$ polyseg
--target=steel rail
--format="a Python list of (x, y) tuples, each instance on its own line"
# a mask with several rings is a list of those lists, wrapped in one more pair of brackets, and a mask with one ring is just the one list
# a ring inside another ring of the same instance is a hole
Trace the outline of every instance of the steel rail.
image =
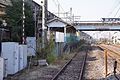
[(104, 49), (108, 49), (107, 50), (112, 52), (119, 56), (120, 56), (120, 54), (119, 53), (112, 50), (104, 46), (98, 46)]
[[(63, 67), (61, 69), (52, 79), (52, 80), (56, 80), (58, 77), (64, 70), (70, 63), (77, 54), (75, 54)], [(84, 57), (81, 70), (79, 76), (78, 80), (82, 80), (84, 72), (86, 62), (87, 56), (87, 51)]]
[[(111, 52), (119, 56), (120, 56), (120, 54), (104, 46), (98, 46), (104, 49), (106, 49)], [(110, 54), (107, 55), (112, 58), (113, 60), (115, 56), (114, 57), (110, 55), (114, 55), (110, 53)], [(115, 73), (114, 75), (117, 80), (119, 80), (119, 79)], [(117, 63), (120, 64), (119, 59), (115, 59), (119, 62)], [(117, 46), (113, 45), (111, 46), (115, 46), (116, 48), (120, 48)], [(119, 71), (118, 68), (117, 70)]]
[(58, 77), (67, 66), (77, 54), (75, 54), (63, 67), (61, 69), (52, 79), (52, 80), (56, 80)]
[(83, 76), (85, 68), (86, 61), (87, 57), (87, 51), (86, 54), (85, 54), (82, 66), (81, 71), (79, 76), (79, 80), (83, 80)]

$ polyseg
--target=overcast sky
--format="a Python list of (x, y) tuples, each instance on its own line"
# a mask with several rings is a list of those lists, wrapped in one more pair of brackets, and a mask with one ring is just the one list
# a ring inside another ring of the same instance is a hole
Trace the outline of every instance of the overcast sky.
[[(69, 11), (70, 8), (74, 9), (73, 10), (73, 14), (77, 16), (81, 16), (81, 20), (100, 20), (100, 18), (107, 17), (112, 17), (116, 16), (114, 17), (119, 17), (119, 11), (117, 16), (114, 15), (116, 14), (118, 9), (119, 9), (120, 5), (120, 1), (118, 0), (58, 0), (60, 4), (62, 7), (61, 9), (60, 7), (60, 12), (63, 12), (61, 13)], [(56, 13), (58, 10), (57, 4), (58, 4), (57, 0), (48, 0), (48, 10), (54, 13)], [(41, 1), (39, 0), (33, 0), (39, 3)]]

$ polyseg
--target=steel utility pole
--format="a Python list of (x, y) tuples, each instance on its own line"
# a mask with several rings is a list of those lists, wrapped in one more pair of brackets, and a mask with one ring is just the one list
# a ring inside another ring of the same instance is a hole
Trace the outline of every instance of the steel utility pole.
[(0, 29), (0, 55), (1, 57), (2, 49), (2, 41), (3, 33), (3, 29)]
[(42, 10), (42, 48), (46, 47), (45, 46), (46, 38), (46, 29), (47, 31), (46, 24), (46, 10), (47, 12), (46, 7), (47, 7), (46, 2), (48, 1), (44, 0), (41, 0)]
[(23, 20), (22, 25), (23, 23), (22, 35), (22, 44), (25, 44), (25, 0), (23, 0)]
[(70, 23), (72, 23), (72, 8), (70, 8)]

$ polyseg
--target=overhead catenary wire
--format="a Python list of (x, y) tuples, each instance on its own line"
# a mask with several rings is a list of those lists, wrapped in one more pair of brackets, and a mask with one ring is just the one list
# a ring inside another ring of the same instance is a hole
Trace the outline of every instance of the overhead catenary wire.
[(117, 16), (120, 10), (120, 7), (119, 7), (115, 15), (113, 16), (116, 17)]
[(60, 8), (60, 11), (61, 9), (64, 13), (65, 12), (59, 1), (60, 0), (51, 0), (54, 2), (55, 6)]
[(57, 8), (57, 6), (58, 6), (55, 0), (52, 0)]
[(60, 0), (57, 0), (57, 2), (60, 6), (63, 11), (64, 12), (65, 12), (59, 1)]
[(117, 0), (115, 0), (115, 1), (110, 12), (109, 11), (108, 17), (109, 17), (113, 14), (116, 9), (120, 4), (120, 0), (115, 6), (115, 4)]
[(73, 21), (72, 18), (73, 20), (72, 12), (72, 8), (70, 8), (70, 11), (66, 12), (65, 11), (61, 4), (59, 0), (53, 0), (54, 3), (57, 8), (57, 13), (55, 13), (56, 15), (66, 21), (70, 21), (69, 22)]
[(117, 11), (114, 16), (114, 17), (118, 17), (117, 16), (120, 10), (120, 5), (119, 7), (120, 3), (120, 0), (118, 4), (119, 8), (118, 7)]

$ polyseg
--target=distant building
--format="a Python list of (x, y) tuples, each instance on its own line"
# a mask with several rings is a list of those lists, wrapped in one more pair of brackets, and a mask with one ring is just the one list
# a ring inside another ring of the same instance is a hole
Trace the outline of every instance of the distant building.
[(80, 36), (78, 38), (81, 40), (86, 40), (86, 41), (91, 43), (92, 42), (95, 40), (88, 34), (84, 32), (80, 32)]
[(104, 22), (115, 23), (119, 23), (120, 22), (120, 18), (102, 18), (103, 23)]
[(6, 6), (11, 5), (12, 5), (11, 2), (11, 0), (0, 0), (0, 17), (4, 15), (5, 15), (5, 10)]
[[(36, 32), (37, 34), (36, 35), (37, 37), (41, 37), (42, 32), (41, 34), (42, 28), (42, 6), (37, 3), (34, 1), (32, 1), (32, 4), (33, 16), (35, 22)], [(46, 2), (46, 23), (49, 19), (50, 20), (54, 18), (57, 17), (57, 16), (47, 10), (47, 0), (45, 0)], [(46, 24), (46, 26), (47, 26), (47, 25)]]
[(7, 24), (3, 22), (5, 22), (4, 19), (3, 21), (1, 17), (5, 15), (6, 14), (5, 11), (6, 6), (12, 5), (11, 0), (0, 0), (0, 21), (1, 21), (0, 24), (0, 40), (5, 41), (11, 40), (10, 39), (11, 35), (10, 37), (11, 33), (10, 30), (11, 28), (6, 25)]
[[(33, 17), (35, 24), (36, 29), (35, 27), (36, 30), (35, 30), (37, 34), (36, 35), (37, 37), (41, 37), (42, 31), (42, 6), (35, 2), (36, 1), (30, 0), (25, 0), (25, 2), (27, 2), (31, 7), (33, 11)], [(5, 11), (6, 6), (12, 5), (12, 4), (11, 0), (0, 0), (0, 20), (2, 21), (1, 17), (6, 14)], [(46, 17), (46, 22), (49, 20), (55, 18), (53, 17), (58, 17), (56, 16), (52, 13), (48, 11), (47, 10), (47, 0), (45, 0), (46, 6), (46, 15), (47, 19)], [(2, 29), (4, 28), (2, 27), (4, 26), (0, 25), (0, 32), (1, 30)], [(16, 1), (18, 0), (14, 0)], [(2, 24), (1, 22), (0, 24)], [(8, 30), (7, 31), (8, 33)]]
[(114, 44), (120, 44), (120, 32), (114, 32), (112, 39)]
[(11, 27), (7, 26), (7, 22), (6, 24), (4, 19), (3, 22), (0, 26), (0, 40), (3, 41), (10, 41), (11, 37)]

